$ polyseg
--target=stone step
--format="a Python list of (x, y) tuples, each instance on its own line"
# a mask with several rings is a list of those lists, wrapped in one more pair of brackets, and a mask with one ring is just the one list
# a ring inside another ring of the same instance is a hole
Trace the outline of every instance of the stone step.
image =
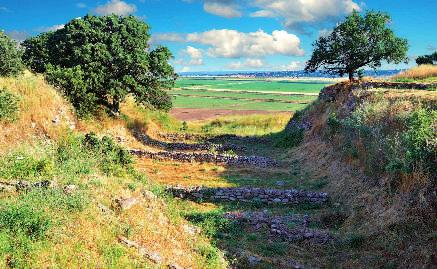
[(183, 187), (177, 186), (175, 187), (168, 187), (167, 191), (171, 193), (176, 197), (197, 201), (203, 200), (208, 201), (240, 202), (251, 203), (275, 204), (292, 205), (306, 203), (319, 205), (328, 202), (328, 194), (321, 192), (312, 192), (294, 189), (282, 190), (275, 189), (255, 188), (246, 187), (238, 188), (215, 188), (193, 187)]
[(278, 163), (274, 160), (270, 158), (258, 156), (250, 156), (228, 155), (223, 154), (201, 153), (176, 152), (162, 151), (158, 152), (154, 152), (143, 150), (131, 149), (133, 150), (129, 150), (130, 153), (140, 157), (159, 160), (172, 160), (182, 162), (196, 162), (205, 163), (203, 162), (221, 164), (232, 166), (247, 166), (263, 168), (272, 167), (278, 166)]

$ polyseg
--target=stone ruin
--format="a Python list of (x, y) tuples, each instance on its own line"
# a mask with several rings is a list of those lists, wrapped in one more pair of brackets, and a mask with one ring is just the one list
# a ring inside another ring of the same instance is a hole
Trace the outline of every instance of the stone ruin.
[(220, 164), (231, 166), (240, 166), (245, 167), (247, 166), (264, 168), (271, 167), (275, 167), (279, 164), (274, 160), (270, 158), (258, 156), (247, 156), (231, 155), (219, 154), (190, 152), (174, 152), (166, 151), (154, 152), (143, 150), (137, 150), (133, 149), (135, 150), (130, 150), (130, 153), (135, 155), (141, 157), (158, 160), (172, 160), (182, 162), (188, 162), (190, 163), (195, 162), (206, 163), (204, 162)]
[(193, 187), (181, 187), (168, 187), (167, 191), (173, 194), (175, 197), (197, 201), (212, 201), (235, 202), (256, 203), (271, 204), (292, 205), (306, 203), (320, 205), (328, 201), (328, 194), (320, 192), (312, 192), (293, 189), (283, 190), (275, 189), (253, 188), (246, 187), (234, 188), (215, 188)]
[(327, 231), (312, 229), (309, 228), (310, 218), (308, 215), (294, 215), (278, 216), (270, 214), (265, 211), (261, 212), (229, 212), (224, 215), (226, 219), (232, 220), (244, 225), (248, 225), (250, 229), (257, 231), (261, 229), (268, 229), (270, 236), (277, 239), (293, 242), (299, 242), (307, 240), (319, 244), (324, 244), (332, 240), (333, 238)]

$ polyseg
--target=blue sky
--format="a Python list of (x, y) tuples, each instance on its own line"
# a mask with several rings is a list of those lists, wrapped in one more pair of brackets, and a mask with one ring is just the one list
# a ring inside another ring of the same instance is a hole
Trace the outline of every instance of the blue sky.
[[(354, 9), (364, 10), (369, 9), (388, 12), (392, 17), (391, 26), (400, 37), (408, 38), (410, 45), (409, 55), (412, 59), (416, 56), (429, 53), (437, 48), (437, 35), (436, 24), (437, 0), (418, 0), (413, 2), (408, 0), (230, 0), (105, 0), (98, 1), (82, 0), (45, 1), (25, 0), (0, 0), (0, 28), (18, 40), (40, 32), (58, 28), (70, 20), (88, 13), (102, 15), (113, 13), (121, 15), (133, 14), (150, 24), (153, 38), (152, 45), (160, 44), (168, 46), (176, 57), (172, 62), (177, 71), (259, 70), (300, 70), (311, 54), (313, 41), (321, 34), (326, 33), (340, 20)], [(405, 68), (405, 65), (391, 66), (385, 64), (384, 68)]]

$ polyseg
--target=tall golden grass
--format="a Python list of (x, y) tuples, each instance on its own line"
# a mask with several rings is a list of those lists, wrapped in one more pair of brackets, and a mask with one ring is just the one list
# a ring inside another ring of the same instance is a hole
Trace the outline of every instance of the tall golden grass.
[(435, 77), (437, 77), (437, 66), (435, 65), (419, 65), (403, 72), (393, 77), (395, 79), (425, 79)]
[[(19, 98), (19, 112), (18, 119), (12, 123), (0, 123), (0, 152), (13, 148), (18, 144), (25, 142), (32, 142), (33, 138), (37, 140), (42, 137), (51, 138), (55, 138), (61, 135), (65, 134), (65, 130), (69, 128), (69, 122), (74, 124), (75, 119), (71, 105), (66, 101), (57, 90), (47, 84), (42, 76), (38, 76), (28, 72), (16, 78), (10, 78), (0, 77), (0, 88), (8, 90)], [(53, 122), (54, 120), (59, 121), (59, 123)]]

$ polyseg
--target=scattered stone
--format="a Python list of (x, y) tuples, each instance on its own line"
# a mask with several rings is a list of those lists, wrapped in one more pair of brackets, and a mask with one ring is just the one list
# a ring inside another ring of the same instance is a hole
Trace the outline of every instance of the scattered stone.
[(185, 232), (191, 235), (200, 234), (201, 231), (200, 228), (186, 224), (185, 224), (182, 226)]
[(155, 194), (150, 191), (146, 190), (143, 190), (142, 193), (143, 197), (148, 201), (151, 201), (156, 199), (158, 197)]
[(276, 184), (278, 186), (285, 186), (286, 184), (286, 182), (282, 181), (277, 181)]
[(139, 199), (135, 198), (136, 197), (133, 197), (129, 198), (119, 198), (115, 199), (112, 206), (115, 210), (119, 211), (123, 211), (128, 210), (134, 206), (135, 205), (139, 203)]
[(314, 204), (322, 204), (328, 201), (328, 197), (327, 193), (319, 192), (311, 192), (293, 189), (284, 190), (272, 189), (241, 187), (243, 188), (214, 188), (192, 187), (185, 187), (177, 186), (175, 187), (168, 187), (167, 191), (173, 194), (175, 197), (197, 201), (199, 200), (216, 201), (223, 201), (227, 202), (231, 201), (248, 202), (253, 202), (267, 204), (284, 204), (282, 205), (293, 204), (307, 203)]
[(77, 186), (75, 185), (68, 185), (64, 187), (63, 190), (64, 194), (69, 195), (71, 195), (76, 192), (77, 188)]
[(328, 232), (321, 230), (309, 229), (309, 217), (306, 215), (295, 215), (277, 216), (264, 212), (230, 212), (225, 214), (225, 218), (250, 225), (254, 230), (258, 230), (262, 228), (268, 229), (272, 237), (287, 241), (298, 242), (308, 240), (318, 244), (324, 244), (332, 240), (333, 238)]
[(249, 264), (247, 264), (251, 267), (254, 267), (258, 265), (262, 260), (261, 258), (254, 256), (249, 256), (248, 255), (247, 260)]
[(97, 207), (103, 212), (101, 213), (110, 214), (114, 213), (109, 209), (109, 208), (104, 205), (99, 203), (98, 205), (97, 203)]
[(183, 269), (185, 268), (175, 263), (171, 263), (173, 264), (169, 264), (168, 267), (170, 269)]
[(60, 118), (61, 117), (57, 116), (52, 120), (52, 123), (56, 125), (60, 123)]
[(122, 236), (119, 236), (118, 238), (119, 242), (127, 246), (128, 247), (137, 249), (137, 250), (140, 254), (141, 255), (152, 262), (156, 264), (160, 264), (162, 263), (162, 259), (160, 255), (157, 253), (152, 252), (148, 251), (145, 247), (139, 245), (137, 242), (129, 240), (126, 238)]
[(257, 156), (250, 156), (228, 155), (221, 154), (203, 153), (198, 153), (194, 152), (192, 153), (163, 151), (159, 152), (154, 152), (142, 150), (136, 150), (134, 149), (129, 152), (135, 155), (141, 157), (158, 160), (172, 160), (182, 162), (198, 162), (202, 163), (206, 162), (234, 166), (247, 166), (263, 168), (270, 167), (274, 167), (279, 165), (275, 160), (265, 157)]

